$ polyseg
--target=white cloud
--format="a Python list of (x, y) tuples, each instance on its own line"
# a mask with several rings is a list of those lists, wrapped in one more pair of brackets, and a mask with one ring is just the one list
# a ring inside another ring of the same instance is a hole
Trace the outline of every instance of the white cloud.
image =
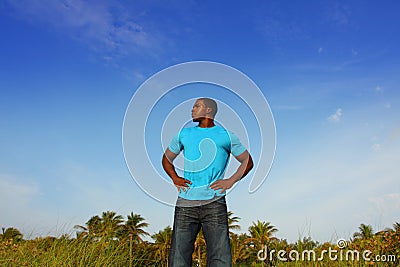
[[(114, 56), (126, 54), (140, 48), (147, 48), (151, 53), (151, 49), (156, 47), (158, 43), (156, 35), (139, 22), (140, 18), (140, 14), (135, 15), (126, 8), (115, 2), (107, 1), (82, 1), (74, 0), (64, 1), (42, 0), (21, 0), (17, 1), (8, 1), (9, 5), (13, 8), (15, 15), (24, 20), (34, 23), (43, 23), (50, 28), (55, 30), (59, 33), (68, 35), (74, 39), (79, 41), (96, 51), (110, 53)], [(112, 57), (108, 55), (105, 58), (109, 59)]]
[(340, 122), (341, 118), (343, 113), (342, 114), (342, 109), (340, 108), (338, 108), (335, 113), (329, 116), (328, 119), (329, 121), (334, 122)]
[(391, 107), (391, 105), (388, 101), (387, 103), (385, 103), (384, 107), (388, 109), (392, 108)]
[(145, 75), (142, 73), (138, 71), (134, 71), (133, 74), (134, 79), (139, 81), (143, 81), (145, 79)]
[(351, 22), (351, 10), (349, 6), (338, 3), (334, 3), (327, 11), (328, 12), (325, 17), (330, 22), (335, 26), (337, 27), (341, 27), (348, 26)]
[(40, 196), (39, 188), (36, 184), (32, 183), (28, 183), (24, 181), (20, 178), (12, 175), (8, 175), (0, 174), (0, 212), (2, 219), (1, 221), (2, 227), (18, 227), (26, 220), (27, 216), (34, 217), (35, 215), (33, 211), (33, 203), (36, 198)]
[(17, 205), (24, 204), (28, 203), (32, 197), (36, 196), (40, 192), (37, 186), (33, 184), (25, 184), (20, 182), (14, 177), (7, 175), (0, 175), (0, 199), (1, 199), (0, 203), (7, 204), (3, 206), (8, 206), (10, 202), (14, 204), (12, 205)]
[(375, 90), (378, 92), (382, 92), (383, 91), (383, 87), (379, 85), (377, 86), (376, 86)]
[(318, 53), (322, 53), (323, 52), (323, 48), (321, 47), (319, 47), (318, 52)]
[(375, 151), (377, 151), (381, 150), (381, 146), (382, 148), (381, 144), (377, 143), (376, 143), (372, 145), (372, 149)]
[[(378, 195), (380, 196), (371, 197), (368, 199), (371, 204), (371, 213), (379, 214), (381, 216), (388, 218), (389, 220), (393, 218), (397, 218), (398, 210), (400, 210), (400, 193), (386, 193), (388, 194)], [(386, 225), (381, 228), (384, 228), (392, 226), (390, 225)]]

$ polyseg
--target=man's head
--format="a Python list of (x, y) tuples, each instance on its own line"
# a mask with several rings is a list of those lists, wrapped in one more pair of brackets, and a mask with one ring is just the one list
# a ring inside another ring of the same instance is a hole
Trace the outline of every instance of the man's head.
[(192, 109), (192, 117), (194, 122), (199, 122), (200, 120), (205, 118), (214, 119), (218, 109), (217, 107), (217, 103), (213, 99), (207, 98), (201, 98), (197, 99)]

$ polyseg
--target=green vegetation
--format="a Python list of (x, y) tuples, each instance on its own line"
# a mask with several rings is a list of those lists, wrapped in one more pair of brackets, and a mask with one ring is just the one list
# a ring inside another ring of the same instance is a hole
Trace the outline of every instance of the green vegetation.
[[(42, 237), (31, 240), (25, 240), (19, 230), (15, 228), (3, 228), (0, 237), (0, 266), (168, 266), (168, 255), (171, 241), (172, 229), (168, 226), (151, 236), (145, 229), (149, 225), (141, 215), (130, 213), (126, 219), (114, 212), (108, 211), (92, 217), (83, 225), (75, 225), (76, 237), (71, 237), (65, 234), (59, 237)], [(392, 227), (375, 233), (371, 225), (361, 224), (354, 234), (352, 239), (339, 244), (327, 242), (321, 244), (307, 236), (293, 244), (273, 236), (279, 230), (269, 222), (257, 221), (250, 226), (247, 233), (234, 233), (240, 229), (238, 222), (240, 218), (229, 212), (230, 235), (233, 259), (233, 266), (398, 266), (400, 262), (400, 223), (395, 223)], [(206, 242), (201, 232), (196, 240), (193, 256), (194, 266), (206, 266)], [(364, 250), (368, 252), (366, 256), (371, 260), (367, 261), (363, 258)], [(145, 241), (145, 237), (151, 237), (152, 242)]]

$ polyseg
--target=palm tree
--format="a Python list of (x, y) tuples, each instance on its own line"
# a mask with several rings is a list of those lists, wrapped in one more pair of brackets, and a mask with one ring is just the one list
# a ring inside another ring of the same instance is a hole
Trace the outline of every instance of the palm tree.
[(148, 227), (148, 224), (149, 225), (141, 215), (132, 213), (131, 211), (130, 215), (127, 216), (127, 220), (123, 226), (122, 229), (121, 233), (123, 238), (125, 238), (129, 237), (131, 241), (129, 242), (132, 242), (136, 244), (140, 243), (144, 242), (143, 241), (142, 237), (147, 236), (149, 236), (149, 233), (144, 230), (143, 228)]
[(97, 216), (93, 216), (86, 222), (86, 226), (76, 225), (73, 227), (76, 229), (78, 229), (77, 236), (77, 238), (89, 238), (87, 237), (93, 238), (99, 235), (101, 230), (101, 219), (100, 217), (96, 215)]
[(362, 239), (360, 240), (372, 238), (374, 235), (372, 226), (364, 224), (361, 224), (358, 229), (359, 229), (359, 232), (355, 232), (353, 235), (353, 238), (356, 239)]
[(241, 235), (236, 234), (232, 234), (231, 237), (230, 244), (231, 242), (232, 260), (232, 264), (235, 265), (244, 260), (245, 260), (250, 257), (249, 251), (247, 248), (248, 238), (247, 234), (243, 233), (239, 234)]
[(206, 243), (204, 235), (202, 230), (201, 228), (196, 238), (194, 246), (194, 251), (195, 251), (193, 255), (195, 260), (197, 260), (198, 265), (196, 266), (202, 266), (202, 259), (204, 259), (204, 255), (203, 255), (202, 251), (204, 251)]
[(100, 226), (100, 236), (109, 240), (117, 238), (122, 228), (123, 218), (121, 215), (117, 215), (116, 212), (111, 211), (107, 211), (102, 213), (101, 221)]
[(313, 241), (311, 237), (303, 237), (302, 241), (301, 239), (297, 240), (298, 241), (294, 243), (294, 247), (300, 251), (307, 250), (311, 250), (318, 246), (318, 242), (317, 241)]
[(127, 220), (124, 225), (123, 225), (119, 234), (121, 238), (125, 240), (129, 238), (129, 251), (130, 259), (132, 262), (132, 258), (133, 244), (139, 244), (143, 243), (142, 235), (143, 236), (149, 236), (149, 233), (144, 230), (143, 228), (148, 226), (149, 225), (141, 215), (132, 213), (131, 211), (130, 215), (127, 216)]
[(253, 222), (253, 225), (249, 227), (250, 239), (252, 241), (262, 249), (264, 249), (265, 244), (267, 244), (269, 240), (273, 238), (272, 235), (279, 230), (274, 226), (269, 223), (271, 222), (262, 222), (258, 220), (257, 223)]
[(23, 240), (23, 236), (19, 230), (15, 228), (12, 227), (5, 229), (6, 228), (2, 228), (3, 235), (0, 235), (2, 240), (11, 240), (14, 242), (18, 242), (22, 240)]
[[(257, 223), (253, 222), (253, 225), (248, 228), (250, 235), (249, 241), (250, 241), (254, 244), (254, 248), (256, 248), (256, 250), (260, 250), (258, 249), (264, 250), (267, 243), (271, 240), (276, 238), (272, 237), (274, 233), (278, 231), (276, 227), (272, 225), (271, 226), (270, 222), (262, 222), (258, 220), (257, 219)], [(267, 263), (263, 262), (262, 262), (263, 267)], [(272, 262), (268, 263), (272, 265)], [(268, 259), (271, 260), (273, 259)]]
[(161, 259), (161, 266), (168, 266), (168, 258), (171, 244), (172, 236), (172, 227), (168, 226), (161, 231), (151, 236), (155, 241), (156, 252), (155, 253), (155, 257)]
[(90, 235), (91, 233), (94, 236), (99, 234), (101, 230), (101, 223), (102, 221), (100, 217), (96, 215), (91, 217), (86, 224)]
[(230, 230), (240, 230), (241, 228), (239, 224), (236, 223), (240, 220), (240, 217), (234, 216), (232, 211), (228, 211), (228, 220), (229, 234), (231, 237), (234, 233), (234, 232)]
[(393, 228), (394, 232), (399, 233), (400, 233), (400, 223), (398, 222), (397, 222), (393, 224)]

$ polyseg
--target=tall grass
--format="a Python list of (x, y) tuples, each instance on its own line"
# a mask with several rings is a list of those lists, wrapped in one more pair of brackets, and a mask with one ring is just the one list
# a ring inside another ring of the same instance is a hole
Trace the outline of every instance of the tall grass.
[[(91, 234), (78, 234), (76, 238), (71, 238), (65, 234), (57, 238), (53, 237), (48, 237), (24, 240), (17, 229), (3, 229), (3, 234), (0, 234), (0, 266), (52, 266), (86, 266), (90, 267), (111, 266), (121, 267), (130, 266), (167, 266), (167, 256), (169, 252), (172, 231), (168, 227), (153, 236), (155, 243), (134, 239), (132, 235), (125, 236), (117, 235), (118, 231), (108, 236), (96, 232)], [(285, 240), (272, 237), (265, 243), (260, 243), (253, 237), (244, 233), (238, 235), (232, 233), (231, 240), (234, 266), (248, 266), (307, 267), (382, 266), (399, 266), (400, 258), (400, 224), (396, 223), (394, 229), (387, 229), (373, 234), (357, 237), (340, 245), (340, 242), (326, 242), (322, 244), (313, 240), (309, 237), (301, 239), (294, 243), (289, 243)], [(194, 266), (203, 267), (206, 262), (206, 255), (205, 242), (199, 242), (199, 249), (193, 254)], [(377, 255), (395, 256), (390, 261), (382, 262), (372, 260)], [(257, 257), (262, 245), (266, 250), (268, 259), (262, 260)], [(360, 256), (356, 259), (346, 259), (347, 252), (358, 251)], [(362, 259), (363, 251), (370, 251), (369, 257), (371, 261)], [(316, 254), (309, 258), (302, 256), (311, 251)], [(332, 250), (336, 251), (333, 255), (337, 259), (332, 259), (331, 254), (325, 253)], [(201, 258), (201, 266), (199, 266), (198, 258)], [(269, 253), (274, 250), (273, 256)]]
[[(134, 244), (132, 247), (129, 241), (108, 240), (93, 241), (76, 239), (47, 237), (30, 240), (24, 240), (17, 242), (10, 240), (0, 242), (0, 266), (72, 266), (86, 266), (90, 267), (111, 266), (165, 266), (167, 259), (161, 259), (156, 257), (157, 253), (155, 245), (151, 243)], [(338, 260), (332, 260), (326, 255), (322, 261), (314, 260), (284, 261), (274, 260), (274, 262), (257, 260), (255, 256), (258, 251), (252, 250), (252, 255), (247, 261), (240, 263), (234, 266), (273, 266), (282, 267), (286, 266), (293, 267), (329, 267), (360, 266), (397, 266), (399, 261), (393, 262), (367, 262), (362, 260), (354, 261)], [(285, 257), (288, 258), (289, 250), (296, 250), (301, 253), (305, 249), (303, 244), (297, 243), (281, 248), (287, 251)], [(312, 248), (315, 252), (318, 259), (322, 250), (330, 246), (334, 249), (340, 249), (331, 244), (326, 243)], [(280, 250), (279, 243), (275, 248)], [(274, 246), (271, 243), (271, 250)]]
[(40, 238), (33, 240), (26, 240), (16, 243), (11, 241), (7, 241), (0, 243), (0, 266), (81, 266), (95, 267), (106, 266), (152, 266), (157, 265), (160, 263), (152, 259), (151, 255), (154, 251), (150, 245), (137, 245), (133, 248), (131, 254), (129, 244), (125, 242), (115, 241), (84, 241), (76, 239), (56, 238), (46, 237), (48, 238)]

